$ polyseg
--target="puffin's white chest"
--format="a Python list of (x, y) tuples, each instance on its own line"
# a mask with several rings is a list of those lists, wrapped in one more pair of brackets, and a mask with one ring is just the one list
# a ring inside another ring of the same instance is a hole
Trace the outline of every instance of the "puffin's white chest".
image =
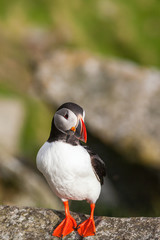
[(37, 158), (37, 166), (39, 170), (43, 173), (53, 191), (62, 199), (68, 199), (81, 200), (86, 199), (93, 202), (98, 198), (100, 191), (100, 183), (98, 182), (91, 165), (90, 155), (88, 153), (82, 146), (73, 146), (67, 143), (58, 141), (50, 143), (46, 142), (41, 148), (38, 153)]

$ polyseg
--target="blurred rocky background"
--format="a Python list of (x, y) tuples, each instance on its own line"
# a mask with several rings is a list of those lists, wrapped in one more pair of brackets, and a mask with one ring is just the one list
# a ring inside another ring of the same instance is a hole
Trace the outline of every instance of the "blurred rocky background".
[[(156, 0), (137, 1), (133, 0), (120, 2), (99, 0), (85, 1), (80, 0), (67, 2), (62, 0), (50, 1), (39, 0), (35, 1), (1, 0), (0, 13), (0, 204), (46, 207), (57, 209), (62, 209), (62, 204), (50, 190), (44, 179), (37, 169), (35, 160), (38, 149), (48, 139), (52, 117), (57, 107), (65, 101), (73, 101), (83, 106), (86, 112), (86, 122), (88, 133), (88, 143), (101, 157), (106, 162), (107, 170), (107, 175), (101, 196), (97, 203), (96, 214), (111, 216), (160, 216), (160, 210), (160, 69), (160, 28), (160, 9)], [(71, 202), (72, 211), (81, 211), (88, 212), (89, 208), (85, 202)]]

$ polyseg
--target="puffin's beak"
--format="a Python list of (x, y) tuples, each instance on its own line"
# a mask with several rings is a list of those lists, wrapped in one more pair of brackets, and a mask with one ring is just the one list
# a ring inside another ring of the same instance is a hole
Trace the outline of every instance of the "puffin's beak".
[(87, 141), (87, 133), (85, 125), (83, 120), (80, 116), (78, 124), (76, 128), (74, 127), (70, 129), (75, 132), (75, 136), (80, 140), (86, 143)]

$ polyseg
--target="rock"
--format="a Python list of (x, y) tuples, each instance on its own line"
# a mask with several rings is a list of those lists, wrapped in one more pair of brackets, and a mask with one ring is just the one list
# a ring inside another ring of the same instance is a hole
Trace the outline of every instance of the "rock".
[(25, 111), (23, 104), (18, 100), (14, 99), (0, 98), (0, 137), (1, 135), (0, 142), (0, 147), (4, 149), (6, 151), (12, 153), (12, 154), (16, 152), (18, 148), (19, 140), (22, 126), (23, 126)]
[(160, 71), (153, 68), (149, 68), (141, 67), (131, 62), (96, 57), (86, 53), (80, 52), (55, 51), (38, 63), (36, 75), (36, 89), (41, 96), (47, 101), (52, 104), (58, 106), (66, 101), (73, 101), (78, 103), (83, 106), (86, 111), (86, 116), (87, 126), (90, 131), (104, 143), (112, 145), (115, 150), (121, 152), (129, 161), (160, 168), (160, 150), (159, 146), (160, 138), (160, 113), (159, 109), (160, 101)]
[[(23, 240), (48, 239), (59, 239), (51, 236), (53, 229), (61, 222), (64, 217), (64, 212), (61, 212), (49, 209), (45, 209), (24, 207), (19, 208), (15, 206), (0, 206), (0, 235), (2, 240), (11, 240), (9, 239), (18, 240), (16, 239)], [(95, 236), (83, 238), (86, 239), (93, 239), (98, 240), (102, 239), (109, 240), (152, 240), (150, 239), (159, 240), (160, 238), (160, 218), (147, 218), (143, 217), (131, 218), (114, 218), (104, 217), (98, 216), (100, 217), (95, 217), (96, 231), (97, 231)], [(88, 216), (81, 214), (71, 213), (78, 223), (84, 221)], [(75, 230), (69, 235), (63, 238), (66, 239), (82, 239)]]
[(59, 200), (51, 191), (48, 185), (44, 180), (43, 176), (38, 175), (38, 169), (36, 174), (36, 171), (32, 168), (28, 166), (22, 161), (15, 157), (9, 155), (9, 154), (5, 153), (0, 149), (0, 188), (1, 192), (0, 197), (0, 202), (11, 205), (17, 204), (21, 206), (24, 205), (33, 206), (37, 206), (52, 207), (58, 209), (62, 209), (62, 205)]

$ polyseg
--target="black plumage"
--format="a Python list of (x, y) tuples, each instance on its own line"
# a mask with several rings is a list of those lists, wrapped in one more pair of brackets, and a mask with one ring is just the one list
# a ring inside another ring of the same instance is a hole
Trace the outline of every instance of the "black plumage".
[(91, 163), (96, 176), (99, 181), (100, 181), (101, 185), (102, 185), (104, 181), (104, 177), (106, 176), (106, 169), (105, 164), (102, 159), (98, 156), (99, 155), (95, 153), (87, 146), (83, 146), (87, 151), (89, 154), (91, 159)]

